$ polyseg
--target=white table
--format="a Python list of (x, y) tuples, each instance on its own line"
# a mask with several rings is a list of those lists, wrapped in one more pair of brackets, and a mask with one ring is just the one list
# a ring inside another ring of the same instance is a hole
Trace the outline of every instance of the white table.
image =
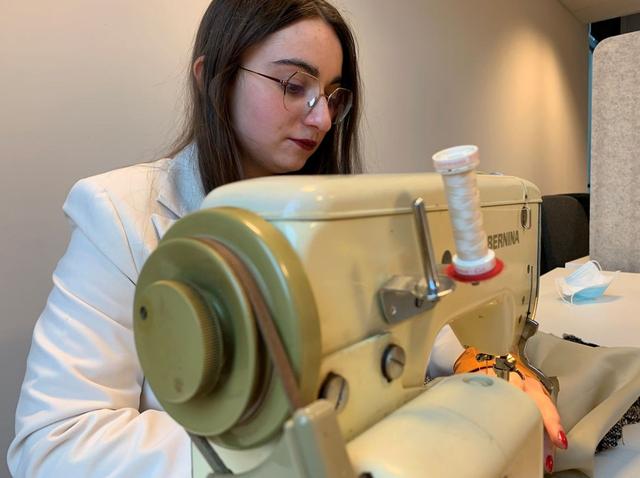
[[(540, 330), (560, 336), (564, 333), (575, 335), (586, 341), (605, 346), (629, 346), (640, 347), (640, 273), (618, 273), (603, 296), (594, 300), (568, 304), (560, 298), (556, 290), (555, 279), (568, 275), (575, 267), (571, 269), (557, 268), (541, 276), (538, 307), (536, 317), (540, 325)], [(640, 424), (623, 427), (624, 440), (617, 448), (606, 451), (596, 456), (595, 465), (595, 478), (636, 478), (640, 476)]]
[(629, 346), (640, 347), (640, 274), (619, 272), (604, 294), (598, 299), (568, 304), (560, 298), (556, 290), (555, 279), (568, 275), (572, 271), (562, 268), (557, 268), (541, 276), (539, 299), (536, 320), (540, 325), (540, 330), (560, 336), (565, 333), (575, 335), (586, 341), (605, 346)]

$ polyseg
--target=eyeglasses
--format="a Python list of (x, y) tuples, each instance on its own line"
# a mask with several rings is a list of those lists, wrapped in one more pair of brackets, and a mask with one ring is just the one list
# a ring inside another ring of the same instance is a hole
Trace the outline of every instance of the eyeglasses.
[(270, 76), (244, 67), (239, 68), (271, 80), (281, 85), (283, 89), (283, 100), (285, 109), (295, 114), (302, 116), (306, 116), (317, 104), (321, 96), (325, 97), (327, 101), (329, 113), (333, 124), (337, 124), (343, 121), (351, 109), (353, 99), (353, 95), (351, 91), (345, 88), (339, 87), (335, 89), (328, 95), (321, 93), (321, 89), (320, 80), (314, 76), (302, 71), (296, 71), (285, 80)]

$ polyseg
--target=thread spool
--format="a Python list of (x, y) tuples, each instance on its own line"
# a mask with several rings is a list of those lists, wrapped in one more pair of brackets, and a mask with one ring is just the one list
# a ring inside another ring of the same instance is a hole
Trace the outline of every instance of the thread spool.
[(473, 145), (465, 145), (445, 149), (433, 155), (433, 161), (436, 171), (441, 174), (444, 184), (449, 206), (449, 211), (456, 247), (456, 253), (453, 257), (453, 266), (450, 275), (459, 280), (468, 281), (478, 281), (492, 277), (499, 273), (503, 267), (502, 261), (496, 258), (494, 251), (488, 248), (486, 234), (484, 230), (476, 174), (476, 168), (479, 163), (479, 156), (478, 147)]

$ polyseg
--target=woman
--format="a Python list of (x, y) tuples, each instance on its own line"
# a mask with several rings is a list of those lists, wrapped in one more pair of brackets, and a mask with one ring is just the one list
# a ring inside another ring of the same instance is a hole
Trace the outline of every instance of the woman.
[(119, 170), (80, 181), (72, 189), (63, 207), (73, 226), (69, 247), (53, 274), (54, 288), (35, 328), (16, 419), (17, 434), (9, 450), (8, 462), (14, 476), (190, 476), (190, 442), (185, 432), (160, 407), (139, 369), (133, 342), (131, 310), (138, 272), (164, 232), (175, 220), (196, 209), (207, 192), (226, 183), (252, 177), (297, 172), (308, 174), (349, 173), (360, 171), (356, 130), (359, 112), (359, 83), (354, 42), (351, 32), (337, 11), (323, 0), (214, 0), (204, 15), (195, 41), (191, 74), (192, 100), (188, 126), (177, 144), (175, 157)]

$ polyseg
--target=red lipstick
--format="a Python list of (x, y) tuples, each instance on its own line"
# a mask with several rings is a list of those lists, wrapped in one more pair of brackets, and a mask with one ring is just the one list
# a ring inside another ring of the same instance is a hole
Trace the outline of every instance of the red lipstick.
[(303, 149), (309, 151), (314, 150), (317, 144), (317, 142), (316, 141), (305, 139), (301, 139), (291, 138), (289, 139)]

